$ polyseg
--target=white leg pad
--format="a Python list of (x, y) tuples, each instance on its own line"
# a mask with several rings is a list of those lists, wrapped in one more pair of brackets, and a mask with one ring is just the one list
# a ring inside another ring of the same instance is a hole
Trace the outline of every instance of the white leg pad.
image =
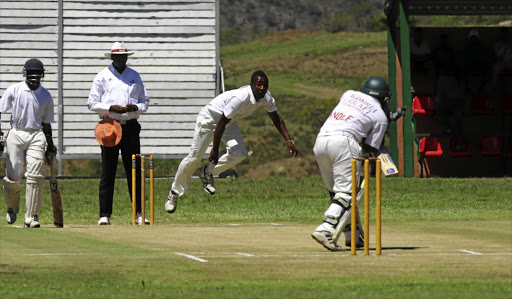
[(325, 219), (323, 223), (318, 227), (317, 227), (316, 231), (329, 231), (332, 235), (335, 231), (335, 227), (339, 226), (339, 223), (345, 220), (347, 214), (347, 210), (350, 210), (349, 205), (350, 205), (349, 200), (343, 198), (342, 195), (345, 196), (347, 195), (341, 193), (337, 193), (333, 198), (331, 203), (329, 207), (325, 213)]
[(3, 177), (3, 187), (4, 191), (6, 208), (7, 210), (12, 209), (12, 210), (16, 215), (19, 211), (20, 196), (22, 188), (21, 182), (12, 181), (7, 178), (7, 177)]
[[(338, 241), (338, 240), (341, 235), (342, 232), (345, 232), (345, 238), (347, 238), (347, 228), (348, 226), (351, 222), (351, 218), (352, 208), (349, 208), (345, 214), (343, 215), (338, 224), (335, 230), (333, 237), (333, 241), (336, 245)], [(363, 196), (365, 190), (361, 188), (357, 194), (356, 199), (358, 206), (360, 201)], [(357, 209), (357, 213), (356, 217), (357, 221), (357, 226), (361, 233), (362, 235), (362, 227), (360, 221), (359, 213), (359, 209)], [(350, 240), (351, 234), (350, 230), (348, 230), (348, 239), (345, 240)]]
[(342, 216), (340, 219), (333, 235), (333, 241), (336, 245), (341, 233), (348, 223), (350, 223), (351, 219), (351, 215), (352, 209), (350, 208), (346, 210), (346, 211)]
[(43, 198), (43, 194), (44, 184), (39, 184), (27, 183), (26, 190), (26, 206), (25, 223), (29, 223), (32, 221), (32, 217), (35, 216), (39, 217), (41, 210)]

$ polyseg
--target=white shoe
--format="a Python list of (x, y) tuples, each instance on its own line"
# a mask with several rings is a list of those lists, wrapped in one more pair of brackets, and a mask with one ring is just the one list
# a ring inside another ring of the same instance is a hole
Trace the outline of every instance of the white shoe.
[[(137, 225), (141, 225), (142, 223), (142, 218), (140, 214), (141, 213), (137, 213), (136, 223)], [(150, 223), (151, 222), (147, 219), (144, 220), (146, 221), (144, 221), (146, 225), (149, 225)]]
[(15, 214), (12, 209), (13, 208), (9, 208), (7, 213), (6, 215), (6, 219), (8, 224), (14, 224), (16, 222), (17, 218), (16, 212)]
[(98, 222), (98, 225), (110, 225), (110, 218), (108, 217), (101, 217)]
[(25, 222), (25, 227), (32, 228), (39, 228), (40, 226), (40, 224), (38, 220), (38, 215), (34, 215), (34, 216), (28, 219), (26, 217)]
[(204, 191), (211, 195), (214, 195), (216, 190), (215, 187), (214, 183), (214, 179), (212, 173), (206, 171), (207, 166), (204, 166), (199, 169), (199, 177), (203, 184)]
[(169, 194), (166, 199), (165, 205), (165, 209), (167, 212), (168, 213), (174, 213), (177, 207), (177, 204), (178, 194), (174, 193), (171, 189), (169, 192)]
[(335, 244), (332, 239), (332, 234), (326, 231), (314, 231), (312, 235), (312, 238), (322, 245), (327, 249), (331, 251), (342, 251), (341, 247)]

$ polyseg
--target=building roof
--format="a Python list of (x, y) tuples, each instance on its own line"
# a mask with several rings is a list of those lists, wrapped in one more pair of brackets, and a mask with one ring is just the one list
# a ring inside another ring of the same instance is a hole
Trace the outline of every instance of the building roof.
[[(404, 6), (405, 6), (408, 15), (508, 15), (512, 15), (512, 0), (401, 0)], [(399, 2), (400, 0), (387, 0), (386, 6), (391, 7)]]

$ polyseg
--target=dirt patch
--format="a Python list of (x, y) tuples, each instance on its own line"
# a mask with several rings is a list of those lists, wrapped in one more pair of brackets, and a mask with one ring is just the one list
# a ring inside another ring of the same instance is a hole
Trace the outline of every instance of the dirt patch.
[(24, 265), (14, 265), (4, 264), (0, 264), (0, 272), (3, 274), (13, 274), (17, 275), (21, 272), (30, 269), (34, 268), (33, 267)]

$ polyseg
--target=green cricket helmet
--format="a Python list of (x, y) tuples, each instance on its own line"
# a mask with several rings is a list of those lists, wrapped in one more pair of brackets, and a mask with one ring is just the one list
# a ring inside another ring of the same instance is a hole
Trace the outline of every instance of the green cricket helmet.
[(390, 96), (390, 90), (388, 82), (383, 78), (381, 77), (371, 77), (366, 81), (360, 91), (368, 95), (381, 99), (383, 99)]

